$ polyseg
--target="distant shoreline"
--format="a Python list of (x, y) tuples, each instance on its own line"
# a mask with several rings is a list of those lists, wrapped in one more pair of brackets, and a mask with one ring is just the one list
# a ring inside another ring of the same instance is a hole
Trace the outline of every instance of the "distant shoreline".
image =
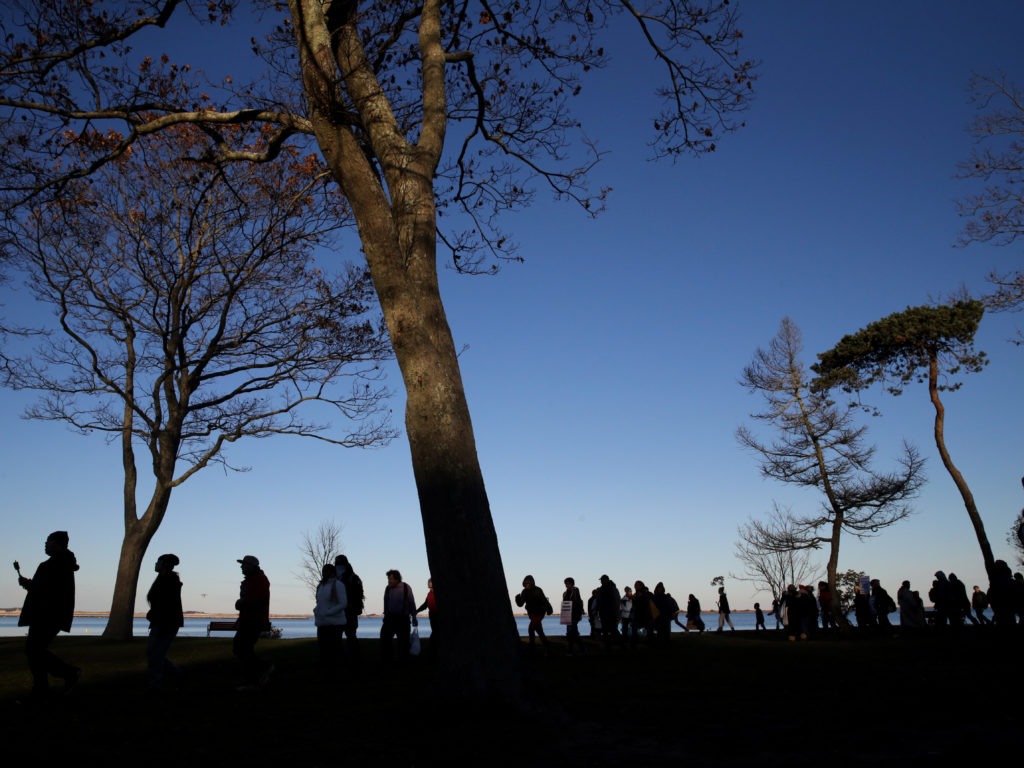
[[(183, 617), (197, 619), (232, 619), (237, 618), (237, 612), (225, 613), (217, 612), (185, 611)], [(80, 618), (109, 618), (109, 611), (75, 611), (74, 616)], [(307, 619), (312, 618), (312, 614), (275, 614), (271, 613), (270, 619)], [(0, 617), (18, 617), (21, 609), (0, 609)], [(132, 616), (137, 619), (142, 619), (146, 618), (146, 613), (136, 613)]]

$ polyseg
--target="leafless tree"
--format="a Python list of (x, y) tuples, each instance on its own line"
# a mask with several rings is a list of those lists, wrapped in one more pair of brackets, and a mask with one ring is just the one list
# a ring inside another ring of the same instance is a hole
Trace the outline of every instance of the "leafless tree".
[[(379, 444), (392, 438), (379, 362), (390, 355), (385, 332), (369, 311), (374, 297), (364, 270), (352, 268), (323, 273), (313, 260), (312, 247), (326, 243), (339, 221), (334, 195), (306, 167), (310, 160), (291, 151), (272, 167), (196, 165), (182, 162), (197, 138), (188, 127), (163, 132), (159, 140), (134, 147), (84, 180), (69, 180), (60, 196), (37, 198), (5, 220), (9, 253), (35, 298), (52, 311), (52, 322), (25, 327), (36, 347), (13, 360), (3, 380), (8, 387), (41, 393), (26, 417), (64, 423), (82, 434), (100, 433), (121, 446), (124, 534), (105, 637), (130, 638), (142, 559), (168, 509), (173, 490), (211, 463), (232, 469), (225, 448), (241, 439), (293, 434), (351, 448)], [(306, 416), (314, 405), (348, 423), (349, 434)], [(141, 447), (151, 476), (141, 487), (136, 451)]]
[(763, 400), (764, 409), (750, 415), (754, 420), (768, 424), (778, 434), (774, 440), (765, 440), (746, 427), (737, 429), (738, 441), (758, 455), (761, 472), (766, 477), (797, 486), (816, 489), (822, 496), (818, 513), (789, 515), (784, 526), (771, 522), (754, 526), (760, 548), (782, 553), (828, 546), (827, 580), (832, 597), (832, 613), (837, 623), (846, 624), (838, 603), (837, 579), (841, 539), (844, 532), (862, 540), (907, 517), (912, 511), (908, 502), (916, 496), (923, 482), (923, 460), (912, 446), (905, 444), (898, 473), (878, 474), (870, 468), (875, 449), (864, 444), (865, 427), (853, 423), (853, 409), (838, 407), (825, 392), (812, 391), (807, 371), (801, 360), (802, 336), (794, 321), (786, 317), (767, 349), (758, 348), (751, 364), (744, 369), (740, 384)]
[[(797, 525), (790, 511), (780, 509), (776, 503), (768, 520), (752, 519), (738, 529), (739, 538), (735, 546), (737, 559), (744, 565), (744, 575), (732, 577), (738, 580), (751, 582), (757, 591), (769, 591), (774, 598), (780, 598), (789, 584), (810, 584), (817, 580), (818, 567), (812, 564), (812, 555), (815, 549), (805, 547), (794, 532)], [(793, 548), (788, 550), (778, 548), (779, 542), (793, 541)]]
[(300, 551), (302, 556), (299, 573), (295, 574), (302, 582), (308, 586), (314, 597), (322, 577), (322, 569), (325, 564), (334, 564), (334, 558), (343, 552), (342, 545), (342, 525), (332, 520), (321, 522), (314, 532), (306, 531), (303, 535)]

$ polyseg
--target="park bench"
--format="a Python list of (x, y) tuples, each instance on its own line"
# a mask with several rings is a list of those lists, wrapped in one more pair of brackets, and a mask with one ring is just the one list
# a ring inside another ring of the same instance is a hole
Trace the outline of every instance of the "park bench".
[(209, 622), (207, 628), (207, 637), (209, 637), (212, 632), (235, 632), (237, 623), (235, 620), (215, 620)]
[[(237, 620), (215, 620), (209, 622), (207, 628), (207, 638), (213, 632), (235, 632), (237, 628)], [(271, 625), (268, 629), (261, 633), (262, 638), (276, 639), (280, 638), (283, 630), (281, 628)]]

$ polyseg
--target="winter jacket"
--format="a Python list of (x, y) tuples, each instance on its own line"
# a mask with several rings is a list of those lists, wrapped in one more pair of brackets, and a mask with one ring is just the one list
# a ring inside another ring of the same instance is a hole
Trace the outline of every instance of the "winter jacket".
[(172, 571), (166, 571), (158, 574), (147, 594), (147, 601), (151, 605), (146, 617), (152, 628), (167, 629), (179, 628), (184, 625), (184, 621), (181, 597), (182, 584), (179, 575)]
[(344, 583), (334, 577), (320, 583), (316, 592), (316, 601), (314, 609), (314, 622), (316, 626), (343, 626), (347, 624), (346, 610), (348, 605), (347, 592)]
[(53, 555), (39, 565), (34, 575), (27, 585), (27, 594), (19, 618), (18, 625), (50, 628), (69, 632), (72, 624), (75, 601), (75, 587), (74, 574), (79, 568), (74, 553), (69, 550), (64, 550)]
[(270, 628), (269, 610), (270, 590), (270, 583), (263, 570), (259, 570), (243, 579), (240, 586), (240, 598), (236, 601), (235, 608), (239, 611), (238, 622), (239, 628), (253, 628), (263, 631)]

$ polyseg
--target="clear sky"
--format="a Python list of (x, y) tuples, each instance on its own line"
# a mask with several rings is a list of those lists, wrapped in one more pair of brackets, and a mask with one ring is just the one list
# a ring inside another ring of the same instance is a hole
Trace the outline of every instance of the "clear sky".
[[(756, 458), (739, 447), (733, 432), (760, 403), (737, 384), (742, 369), (789, 314), (803, 331), (808, 364), (847, 333), (906, 306), (925, 304), (962, 286), (981, 293), (988, 271), (1021, 268), (1021, 246), (953, 248), (961, 225), (954, 202), (976, 188), (953, 175), (970, 150), (968, 80), (973, 71), (1024, 81), (1024, 5), (1018, 2), (748, 2), (741, 4), (748, 54), (762, 60), (758, 93), (743, 130), (724, 139), (715, 155), (675, 163), (648, 163), (650, 57), (622, 36), (608, 43), (612, 64), (589, 82), (578, 105), (591, 133), (609, 153), (595, 180), (614, 187), (606, 213), (595, 221), (540, 196), (532, 210), (506, 222), (527, 261), (486, 279), (443, 274), (444, 295), (460, 358), (510, 594), (528, 572), (551, 595), (569, 574), (586, 591), (606, 572), (619, 585), (662, 581), (678, 599), (694, 592), (706, 608), (714, 605), (711, 578), (723, 574), (735, 610), (772, 599), (731, 576), (743, 570), (734, 553), (738, 525), (769, 513), (774, 501), (799, 511), (818, 505), (818, 496), (760, 478)], [(167, 516), (150, 548), (140, 583), (140, 611), (158, 554), (178, 553), (186, 610), (231, 611), (240, 580), (237, 558), (257, 555), (271, 580), (273, 613), (310, 612), (313, 597), (298, 579), (301, 537), (327, 519), (342, 525), (344, 550), (367, 585), (369, 611), (379, 611), (387, 569), (398, 567), (421, 600), (429, 576), (409, 455), (404, 436), (383, 449), (356, 451), (284, 437), (231, 446), (230, 458), (253, 469), (240, 475), (209, 468), (175, 491)], [(0, 390), (0, 558), (33, 571), (49, 531), (66, 528), (81, 566), (77, 581), (79, 610), (108, 610), (121, 540), (121, 474), (118, 448), (55, 425), (20, 419), (29, 396)], [(979, 548), (960, 499), (933, 446), (931, 409), (923, 384), (898, 398), (870, 393), (884, 415), (868, 420), (880, 470), (889, 467), (905, 437), (928, 457), (928, 480), (913, 517), (863, 543), (844, 540), (839, 568), (863, 570), (894, 591), (904, 578), (926, 593), (935, 570), (953, 571), (969, 585), (986, 583)], [(1009, 344), (1024, 315), (988, 315), (977, 337), (992, 363), (947, 397), (946, 444), (975, 494), (995, 555), (1013, 561), (1005, 535), (1024, 503), (1020, 400), (1024, 350)], [(23, 596), (12, 569), (0, 582), (0, 607), (20, 606)], [(402, 427), (401, 380), (393, 373), (395, 426)]]

